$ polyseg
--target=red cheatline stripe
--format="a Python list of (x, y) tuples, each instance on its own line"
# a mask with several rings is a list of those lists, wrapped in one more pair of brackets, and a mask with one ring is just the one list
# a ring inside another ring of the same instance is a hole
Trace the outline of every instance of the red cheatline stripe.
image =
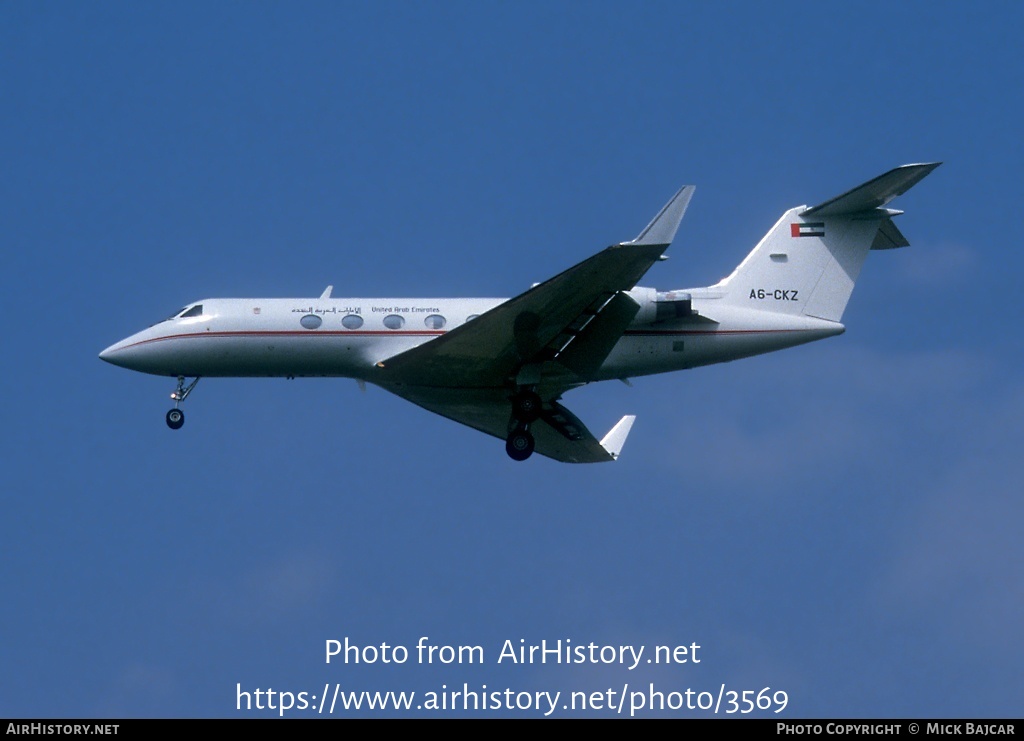
[[(118, 349), (125, 349), (151, 343), (177, 339), (220, 337), (267, 337), (296, 336), (313, 337), (326, 335), (340, 337), (367, 336), (439, 336), (446, 333), (442, 331), (416, 330), (405, 331), (397, 330), (353, 330), (347, 331), (284, 330), (280, 331), (253, 331), (211, 332), (171, 335), (143, 340)], [(626, 330), (623, 335), (634, 336), (727, 335), (762, 334), (816, 331), (812, 329), (771, 329), (767, 330)]]

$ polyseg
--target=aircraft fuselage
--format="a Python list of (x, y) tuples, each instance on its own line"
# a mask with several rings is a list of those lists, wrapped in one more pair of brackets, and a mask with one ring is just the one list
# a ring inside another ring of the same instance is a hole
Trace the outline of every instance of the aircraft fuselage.
[[(176, 316), (126, 338), (103, 351), (101, 359), (137, 371), (164, 376), (249, 377), (348, 377), (373, 382), (381, 376), (379, 362), (436, 338), (503, 303), (505, 299), (481, 298), (449, 299), (206, 299), (190, 306), (183, 315), (202, 307), (194, 316)], [(642, 307), (593, 377), (582, 382), (634, 377), (694, 367), (756, 355), (839, 334), (845, 329), (837, 322), (718, 305), (716, 298), (698, 298), (700, 290), (690, 290), (694, 313), (686, 317), (657, 321), (652, 289), (636, 287), (628, 293)]]

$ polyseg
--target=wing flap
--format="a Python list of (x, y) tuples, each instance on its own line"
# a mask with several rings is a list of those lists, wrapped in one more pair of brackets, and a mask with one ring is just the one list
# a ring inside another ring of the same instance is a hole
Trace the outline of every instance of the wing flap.
[(579, 329), (558, 351), (554, 359), (581, 379), (591, 378), (604, 361), (640, 309), (640, 305), (628, 295), (624, 293), (618, 293)]

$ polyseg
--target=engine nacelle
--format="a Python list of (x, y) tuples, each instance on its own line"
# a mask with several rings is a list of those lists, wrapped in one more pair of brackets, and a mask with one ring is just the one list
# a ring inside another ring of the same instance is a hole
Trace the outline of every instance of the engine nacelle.
[(675, 320), (693, 314), (691, 294), (683, 291), (658, 291), (652, 288), (637, 287), (628, 292), (630, 296), (639, 303), (641, 307), (633, 322), (640, 324), (650, 324)]

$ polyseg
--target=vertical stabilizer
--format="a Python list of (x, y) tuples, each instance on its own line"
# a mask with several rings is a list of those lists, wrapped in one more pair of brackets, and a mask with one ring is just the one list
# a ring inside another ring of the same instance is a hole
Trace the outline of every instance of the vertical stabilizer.
[(776, 313), (799, 314), (839, 323), (846, 306), (869, 250), (903, 246), (908, 243), (890, 219), (901, 212), (881, 207), (913, 186), (934, 169), (938, 162), (897, 168), (837, 197), (811, 208), (801, 207), (788, 210), (733, 273), (713, 288), (724, 292), (724, 300), (729, 304)]
[(873, 243), (881, 221), (881, 217), (805, 219), (799, 215), (803, 208), (796, 208), (787, 212), (729, 277), (715, 287), (726, 291), (726, 301), (743, 307), (788, 314), (803, 314), (831, 321), (840, 321), (865, 258)]

